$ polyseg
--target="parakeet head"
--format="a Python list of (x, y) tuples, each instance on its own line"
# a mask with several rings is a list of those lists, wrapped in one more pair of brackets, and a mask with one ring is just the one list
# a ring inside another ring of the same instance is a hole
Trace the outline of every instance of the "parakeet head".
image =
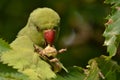
[(58, 26), (60, 22), (60, 18), (58, 14), (53, 10), (49, 8), (39, 8), (35, 10), (30, 14), (30, 18), (29, 19), (31, 23), (32, 23), (41, 30), (52, 29), (53, 29), (53, 28)]
[(28, 22), (30, 24), (28, 26), (32, 27), (31, 26), (33, 27), (34, 26), (41, 35), (42, 33), (45, 40), (48, 44), (52, 44), (54, 40), (56, 30), (55, 32), (54, 28), (58, 28), (59, 27), (60, 19), (59, 15), (53, 10), (49, 8), (37, 8), (37, 9), (33, 11), (30, 15)]

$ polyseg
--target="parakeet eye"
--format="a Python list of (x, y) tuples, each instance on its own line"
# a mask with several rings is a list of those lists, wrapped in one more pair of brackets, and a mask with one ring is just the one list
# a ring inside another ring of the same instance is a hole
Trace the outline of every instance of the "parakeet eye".
[(41, 30), (37, 25), (36, 28), (39, 33)]
[(58, 29), (57, 25), (56, 27), (52, 28), (57, 31)]

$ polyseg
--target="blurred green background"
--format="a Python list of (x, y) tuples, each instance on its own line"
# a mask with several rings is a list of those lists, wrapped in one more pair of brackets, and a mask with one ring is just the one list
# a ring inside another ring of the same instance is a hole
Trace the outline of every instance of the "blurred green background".
[(106, 23), (105, 17), (109, 14), (110, 10), (108, 5), (104, 4), (104, 1), (102, 0), (0, 0), (0, 37), (1, 37), (10, 43), (12, 41), (15, 39), (17, 34), (19, 30), (25, 26), (30, 13), (31, 12), (35, 9), (39, 7), (49, 7), (53, 9), (58, 12), (61, 18), (61, 23), (60, 25), (61, 29), (58, 40), (57, 39), (56, 45), (55, 43), (57, 49), (66, 48), (68, 49), (68, 51), (58, 56), (65, 66), (70, 66), (74, 65), (81, 66), (85, 66), (87, 63), (89, 59), (99, 56), (102, 54), (107, 55), (106, 51), (106, 47), (103, 46), (104, 39), (102, 36), (102, 34), (105, 28), (104, 25), (105, 21)]

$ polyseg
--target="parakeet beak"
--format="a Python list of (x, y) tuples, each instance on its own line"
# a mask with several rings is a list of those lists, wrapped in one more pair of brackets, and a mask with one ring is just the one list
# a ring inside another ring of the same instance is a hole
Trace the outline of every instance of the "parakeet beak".
[(53, 45), (52, 44), (54, 43), (55, 37), (55, 32), (57, 32), (53, 29), (47, 29), (49, 30), (45, 30), (44, 33), (44, 38), (47, 44)]

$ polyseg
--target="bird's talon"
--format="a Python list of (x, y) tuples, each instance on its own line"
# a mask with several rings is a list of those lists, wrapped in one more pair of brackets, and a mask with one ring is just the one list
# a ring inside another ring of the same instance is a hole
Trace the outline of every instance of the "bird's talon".
[(52, 59), (51, 58), (50, 62), (56, 62), (60, 61), (56, 58)]
[(58, 52), (58, 53), (62, 53), (68, 50), (65, 48), (64, 49), (60, 49)]

